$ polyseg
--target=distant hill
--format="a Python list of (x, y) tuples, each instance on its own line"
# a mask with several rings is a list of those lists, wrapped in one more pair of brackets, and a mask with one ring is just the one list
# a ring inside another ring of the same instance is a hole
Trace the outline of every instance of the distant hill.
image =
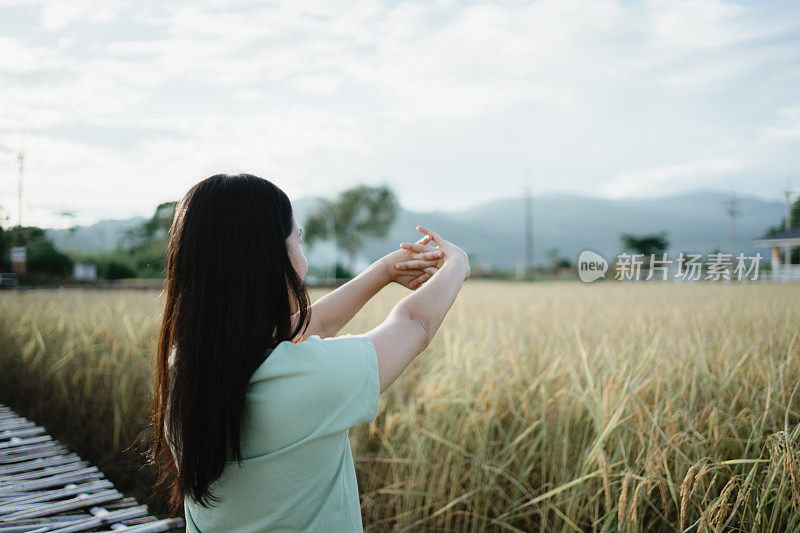
[[(670, 252), (687, 251), (707, 253), (717, 249), (728, 252), (730, 222), (724, 210), (724, 202), (730, 198), (728, 193), (701, 190), (662, 198), (618, 200), (572, 194), (545, 194), (533, 197), (534, 260), (536, 264), (546, 264), (548, 249), (557, 249), (559, 255), (574, 262), (581, 251), (590, 249), (610, 258), (621, 252), (619, 236), (624, 232), (638, 234), (667, 231), (670, 244)], [(413, 211), (402, 208), (386, 239), (367, 238), (360, 260), (360, 267), (395, 248), (403, 241), (416, 240), (422, 235), (414, 229), (416, 225), (426, 225), (463, 247), (475, 262), (510, 268), (525, 259), (523, 197), (519, 196), (486, 202), (467, 209), (452, 211)], [(752, 248), (752, 240), (780, 221), (785, 207), (778, 201), (767, 201), (751, 196), (739, 196), (741, 215), (736, 219), (737, 250), (749, 254), (759, 251), (767, 258), (769, 250)], [(144, 221), (144, 216), (124, 220), (105, 220), (88, 227), (78, 227), (71, 239), (69, 230), (46, 230), (59, 248), (83, 250), (98, 250), (112, 248), (126, 230)], [(296, 219), (301, 226), (318, 204), (316, 197), (304, 197), (293, 201)], [(322, 266), (330, 255), (323, 245), (305, 248), (310, 265)]]
[[(546, 265), (548, 249), (557, 249), (559, 255), (574, 262), (582, 250), (590, 249), (610, 258), (622, 251), (619, 237), (622, 232), (637, 234), (667, 231), (671, 254), (680, 251), (707, 253), (717, 249), (727, 252), (730, 248), (730, 222), (723, 205), (731, 197), (727, 193), (712, 191), (696, 191), (663, 198), (619, 200), (571, 194), (544, 194), (533, 197), (534, 263)], [(521, 196), (490, 201), (464, 210), (427, 212), (402, 210), (385, 240), (367, 239), (363, 253), (364, 259), (374, 259), (399, 245), (401, 241), (416, 240), (421, 234), (414, 229), (416, 225), (426, 225), (463, 247), (473, 260), (511, 269), (525, 258), (524, 201)], [(741, 214), (736, 218), (737, 250), (749, 255), (759, 251), (767, 258), (770, 250), (752, 248), (752, 240), (780, 221), (785, 207), (778, 201), (767, 201), (751, 196), (739, 196)], [(317, 202), (304, 198), (294, 203), (305, 209)], [(309, 260), (313, 257), (307, 249)]]
[(102, 220), (89, 226), (77, 226), (74, 231), (70, 229), (55, 229), (49, 228), (45, 229), (46, 236), (52, 240), (57, 248), (67, 251), (82, 251), (101, 252), (115, 248), (126, 231), (144, 222), (148, 218), (141, 216), (120, 220)]

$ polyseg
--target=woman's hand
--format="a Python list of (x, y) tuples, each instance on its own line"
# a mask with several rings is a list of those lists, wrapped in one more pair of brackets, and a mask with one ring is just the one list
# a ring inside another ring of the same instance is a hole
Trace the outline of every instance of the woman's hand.
[(444, 239), (432, 230), (424, 226), (417, 226), (416, 229), (426, 235), (416, 243), (401, 243), (401, 248), (411, 251), (422, 251), (433, 247), (427, 246), (422, 248), (419, 242), (424, 241), (432, 240), (438, 247), (432, 249), (441, 251), (443, 260), (438, 263), (437, 268), (439, 268), (447, 261), (454, 260), (460, 262), (464, 267), (464, 280), (470, 276), (469, 258), (465, 251), (451, 242)]
[(433, 238), (429, 235), (425, 235), (413, 245), (414, 249), (401, 248), (388, 254), (381, 259), (387, 270), (390, 280), (398, 283), (412, 290), (416, 289), (432, 276), (444, 262), (444, 252), (427, 244)]

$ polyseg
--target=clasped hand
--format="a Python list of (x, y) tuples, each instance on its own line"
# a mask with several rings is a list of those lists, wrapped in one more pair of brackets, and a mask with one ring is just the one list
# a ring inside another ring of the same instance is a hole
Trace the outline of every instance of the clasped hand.
[(428, 244), (432, 239), (431, 235), (425, 235), (414, 243), (402, 243), (401, 248), (386, 255), (381, 260), (387, 269), (390, 281), (396, 282), (412, 290), (419, 288), (424, 282), (431, 278), (444, 262), (443, 252), (437, 247)]

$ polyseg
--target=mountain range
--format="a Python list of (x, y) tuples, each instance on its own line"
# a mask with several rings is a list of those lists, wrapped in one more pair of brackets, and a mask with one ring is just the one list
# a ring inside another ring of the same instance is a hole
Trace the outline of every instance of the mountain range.
[[(536, 195), (532, 198), (533, 222), (534, 264), (547, 264), (554, 254), (574, 262), (582, 250), (594, 250), (609, 259), (622, 251), (620, 233), (645, 234), (666, 231), (670, 253), (685, 252), (708, 253), (715, 250), (730, 252), (731, 223), (724, 206), (730, 194), (711, 190), (699, 190), (666, 197), (647, 199), (616, 199), (560, 193)], [(401, 208), (385, 239), (366, 238), (356, 266), (360, 269), (373, 260), (398, 247), (400, 242), (416, 240), (423, 235), (414, 228), (418, 225), (427, 226), (467, 251), (473, 264), (509, 268), (521, 265), (525, 258), (524, 198), (519, 196), (488, 201), (466, 209), (454, 210), (419, 211)], [(769, 250), (753, 248), (752, 240), (764, 234), (769, 227), (780, 222), (784, 214), (784, 205), (777, 200), (771, 201), (752, 196), (739, 196), (739, 213), (735, 220), (736, 234), (736, 251), (751, 255), (758, 251), (767, 258)], [(143, 222), (146, 217), (134, 217), (123, 220), (104, 220), (90, 226), (79, 226), (73, 231), (66, 229), (47, 229), (46, 233), (60, 249), (102, 251), (113, 247), (126, 230)], [(305, 220), (319, 205), (317, 198), (306, 196), (293, 201), (296, 219), (302, 228)], [(322, 267), (330, 256), (331, 247), (321, 243), (304, 249), (310, 264)], [(340, 260), (346, 263), (344, 253), (340, 253)]]

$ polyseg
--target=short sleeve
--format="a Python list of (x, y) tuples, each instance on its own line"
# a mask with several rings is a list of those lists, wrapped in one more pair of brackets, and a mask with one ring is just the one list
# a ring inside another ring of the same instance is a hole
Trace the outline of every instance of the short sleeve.
[(371, 340), (366, 336), (347, 334), (336, 337), (331, 337), (318, 340), (318, 359), (320, 371), (320, 387), (323, 394), (322, 401), (330, 402), (329, 407), (330, 424), (338, 429), (349, 428), (358, 424), (370, 422), (378, 415), (380, 389), (377, 353)]

